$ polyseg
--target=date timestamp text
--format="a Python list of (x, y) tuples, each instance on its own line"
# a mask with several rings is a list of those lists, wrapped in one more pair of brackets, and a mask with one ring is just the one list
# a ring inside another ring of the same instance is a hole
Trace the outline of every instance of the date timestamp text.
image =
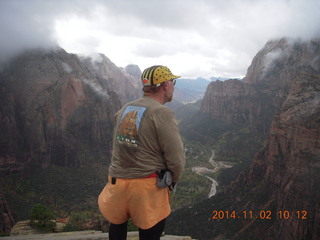
[(286, 211), (288, 210), (273, 212), (269, 210), (255, 211), (239, 211), (241, 212), (233, 211), (229, 211), (215, 210), (213, 211), (212, 212), (212, 219), (216, 220), (229, 219), (259, 219), (268, 220), (276, 218), (279, 219), (288, 219), (293, 218), (305, 220), (308, 219), (308, 213), (306, 210), (292, 211)]

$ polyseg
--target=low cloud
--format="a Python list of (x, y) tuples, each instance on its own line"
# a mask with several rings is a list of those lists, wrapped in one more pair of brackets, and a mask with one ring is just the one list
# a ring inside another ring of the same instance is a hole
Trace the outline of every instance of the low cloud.
[(107, 99), (109, 99), (110, 96), (109, 96), (108, 92), (101, 87), (96, 81), (87, 79), (82, 79), (83, 83), (87, 85), (98, 95)]
[(195, 77), (199, 76), (208, 77), (215, 75), (227, 77), (243, 76), (253, 57), (264, 45), (268, 40), (285, 37), (308, 39), (320, 36), (320, 16), (317, 12), (320, 8), (320, 0), (245, 0), (241, 1), (233, 0), (226, 1), (222, 0), (165, 0), (161, 1), (151, 0), (94, 0), (90, 1), (82, 0), (71, 0), (67, 1), (59, 0), (0, 0), (0, 55), (2, 59), (26, 48), (60, 46), (69, 52), (89, 54), (95, 52), (103, 53), (120, 67), (129, 64), (137, 64), (142, 69), (154, 64), (165, 64), (177, 69), (179, 74), (188, 77)]

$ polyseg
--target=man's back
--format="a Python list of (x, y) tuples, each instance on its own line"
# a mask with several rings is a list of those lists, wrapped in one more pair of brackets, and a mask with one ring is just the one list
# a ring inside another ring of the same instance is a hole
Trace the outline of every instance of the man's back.
[(157, 171), (169, 168), (173, 174), (174, 181), (177, 181), (181, 174), (184, 166), (184, 156), (183, 145), (180, 136), (176, 120), (171, 110), (167, 107), (148, 97), (144, 97), (127, 104), (116, 114), (115, 123), (115, 135), (113, 145), (113, 155), (109, 170), (109, 175), (115, 177), (128, 179), (145, 177)]

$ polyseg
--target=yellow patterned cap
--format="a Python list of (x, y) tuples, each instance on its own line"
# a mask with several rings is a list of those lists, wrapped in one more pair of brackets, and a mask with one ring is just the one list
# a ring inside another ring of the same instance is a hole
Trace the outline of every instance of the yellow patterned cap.
[(160, 86), (161, 83), (178, 78), (182, 77), (180, 76), (173, 75), (168, 67), (160, 65), (155, 65), (144, 70), (141, 77), (142, 82), (143, 86)]

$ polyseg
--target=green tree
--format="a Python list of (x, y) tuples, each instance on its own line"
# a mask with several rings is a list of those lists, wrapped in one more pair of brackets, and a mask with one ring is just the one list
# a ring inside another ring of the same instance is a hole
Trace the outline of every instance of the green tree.
[(46, 206), (41, 204), (38, 204), (34, 205), (30, 212), (31, 224), (40, 230), (52, 230), (56, 225), (57, 224), (53, 221), (54, 219), (54, 215), (52, 211)]

